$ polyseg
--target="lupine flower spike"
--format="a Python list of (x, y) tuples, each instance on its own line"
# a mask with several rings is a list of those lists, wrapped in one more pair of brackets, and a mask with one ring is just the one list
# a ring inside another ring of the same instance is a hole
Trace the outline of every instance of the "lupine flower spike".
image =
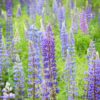
[(58, 9), (58, 20), (60, 28), (61, 30), (62, 24), (65, 20), (66, 11), (65, 10), (64, 6), (60, 5)]
[(62, 24), (61, 32), (60, 30), (60, 35), (62, 46), (62, 56), (65, 60), (66, 59), (68, 46), (68, 33), (66, 31), (66, 26), (64, 21)]
[(44, 0), (38, 0), (37, 7), (37, 13), (40, 15), (42, 15), (42, 12), (44, 4)]
[(88, 76), (87, 79), (86, 77), (87, 83), (85, 86), (86, 89), (85, 90), (86, 92), (84, 93), (87, 93), (86, 98), (90, 100), (98, 100), (100, 97), (100, 93), (99, 95), (100, 91), (99, 85), (100, 87), (99, 80), (100, 82), (99, 77), (100, 76), (99, 73), (100, 61), (98, 53), (96, 52), (95, 45), (93, 41), (91, 41), (90, 46), (87, 52), (88, 64), (89, 68), (88, 69), (88, 74), (87, 72)]
[(7, 16), (6, 30), (6, 46), (9, 53), (10, 55), (11, 51), (10, 49), (12, 48), (12, 44), (13, 34), (13, 29), (12, 16), (12, 0), (7, 0), (6, 6)]
[(25, 94), (24, 87), (24, 81), (25, 83), (24, 78), (24, 73), (22, 63), (18, 54), (17, 53), (15, 59), (16, 57), (16, 59), (14, 63), (14, 80), (15, 86), (14, 84), (15, 88), (14, 86), (15, 90), (15, 98), (19, 100), (19, 99), (22, 100), (24, 99), (24, 92)]
[(47, 28), (46, 32), (44, 33), (42, 45), (43, 53), (43, 62), (44, 66), (43, 70), (44, 74), (43, 73), (44, 77), (43, 86), (42, 85), (43, 91), (43, 96), (42, 100), (47, 100), (51, 99), (52, 100), (56, 100), (56, 93), (58, 92), (57, 85), (57, 70), (55, 62), (55, 46), (54, 37), (50, 24)]
[(80, 15), (80, 26), (81, 30), (85, 33), (88, 33), (88, 27), (87, 16), (86, 11), (83, 10), (81, 14)]
[(67, 89), (67, 94), (68, 100), (76, 100), (74, 99), (78, 96), (76, 82), (76, 66), (75, 51), (75, 42), (74, 37), (72, 29), (71, 32), (69, 36), (69, 45), (67, 51), (67, 56), (66, 60), (67, 62), (65, 70), (66, 70), (65, 75), (64, 73), (65, 77), (64, 75), (65, 79), (65, 81), (67, 85), (66, 87)]
[(0, 96), (2, 92), (1, 93), (1, 88), (3, 85), (2, 73), (3, 69), (3, 61), (2, 57), (3, 55), (2, 42), (2, 27), (0, 25)]
[(35, 98), (40, 98), (41, 96), (41, 89), (42, 75), (41, 77), (42, 74), (41, 73), (42, 71), (40, 63), (40, 51), (41, 49), (39, 44), (40, 42), (41, 32), (39, 32), (36, 28), (35, 30), (34, 26), (31, 26), (29, 33), (29, 67), (28, 72), (29, 72), (28, 76), (29, 80), (28, 82), (29, 86), (28, 93), (29, 98), (33, 98), (35, 100)]

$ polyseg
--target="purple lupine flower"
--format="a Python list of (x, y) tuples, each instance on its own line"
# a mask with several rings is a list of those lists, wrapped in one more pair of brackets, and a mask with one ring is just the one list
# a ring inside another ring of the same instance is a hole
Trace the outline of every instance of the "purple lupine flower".
[(3, 68), (3, 64), (1, 63), (3, 63), (3, 59), (2, 58), (3, 54), (1, 53), (3, 53), (2, 44), (2, 27), (0, 25), (0, 94), (1, 92), (1, 88), (3, 84), (2, 75)]
[(58, 5), (61, 5), (62, 4), (62, 0), (56, 0)]
[(42, 42), (43, 56), (43, 62), (44, 66), (43, 70), (44, 74), (44, 81), (42, 89), (43, 87), (43, 95), (42, 100), (47, 100), (51, 99), (56, 100), (57, 85), (57, 72), (56, 72), (57, 70), (55, 62), (55, 46), (54, 37), (50, 24), (47, 28), (46, 32), (44, 33)]
[(69, 35), (69, 45), (67, 51), (67, 56), (66, 60), (67, 62), (64, 74), (64, 79), (65, 77), (64, 81), (65, 80), (67, 87), (66, 85), (67, 93), (68, 100), (73, 100), (77, 97), (78, 93), (77, 94), (76, 80), (76, 66), (75, 51), (75, 42), (73, 32), (71, 29), (71, 33)]
[(92, 64), (90, 69), (89, 70), (89, 74), (88, 83), (89, 81), (88, 86), (88, 99), (91, 100), (99, 100), (100, 98), (100, 59), (98, 60), (93, 60), (93, 64)]
[[(6, 11), (7, 11), (7, 21), (6, 21), (6, 46), (9, 53), (9, 54), (11, 53), (11, 50), (10, 50), (13, 46), (12, 46), (12, 39), (13, 39), (13, 23), (12, 23), (12, 0), (7, 0), (7, 3), (6, 3)], [(11, 47), (12, 46), (12, 47)]]
[(87, 96), (86, 94), (87, 99), (92, 100), (99, 100), (100, 98), (100, 81), (99, 83), (100, 79), (100, 74), (99, 76), (100, 71), (99, 66), (100, 68), (100, 58), (98, 57), (98, 53), (96, 51), (94, 42), (92, 42), (94, 41), (90, 42), (90, 47), (89, 47), (87, 52), (88, 64), (89, 68), (88, 69), (88, 74), (87, 81), (88, 83), (86, 85), (87, 90), (84, 91), (87, 91)]
[(70, 7), (72, 10), (75, 6), (75, 5), (73, 0), (70, 0)]
[(25, 0), (19, 0), (21, 5), (21, 9), (24, 5), (25, 3)]
[(29, 36), (29, 42), (30, 40), (29, 47), (29, 71), (27, 72), (29, 72), (28, 76), (29, 80), (28, 82), (29, 86), (28, 93), (29, 98), (34, 98), (32, 99), (39, 98), (41, 97), (41, 89), (42, 75), (42, 71), (40, 61), (40, 49), (41, 51), (40, 45), (41, 41), (40, 43), (41, 38), (40, 40), (41, 36), (41, 32), (40, 32), (33, 26), (30, 27)]
[(65, 59), (67, 55), (68, 43), (68, 33), (66, 31), (66, 27), (65, 22), (63, 22), (62, 27), (60, 33), (61, 40), (62, 44), (62, 57)]
[[(7, 17), (6, 30), (6, 45), (8, 52), (11, 52), (10, 49), (12, 48), (12, 44), (13, 34), (13, 27), (12, 18), (11, 17)], [(9, 54), (10, 54), (11, 53), (9, 53)]]
[(16, 61), (14, 63), (14, 79), (15, 87), (14, 85), (15, 91), (15, 98), (22, 100), (24, 99), (24, 92), (25, 94), (24, 87), (24, 81), (25, 83), (24, 78), (24, 73), (22, 63), (18, 54), (14, 55), (16, 56)]
[(88, 26), (87, 19), (87, 15), (85, 11), (82, 11), (81, 15), (80, 13), (80, 26), (81, 30), (85, 33), (88, 33)]
[(78, 28), (79, 24), (78, 26), (79, 21), (78, 10), (77, 8), (74, 8), (74, 11), (72, 15), (72, 27), (71, 27), (74, 33), (77, 33), (78, 32)]
[(37, 13), (40, 15), (42, 15), (42, 12), (44, 4), (44, 0), (38, 0), (37, 7)]
[(58, 9), (58, 20), (60, 28), (61, 30), (62, 24), (65, 20), (65, 16), (66, 12), (64, 6), (60, 6)]
[(88, 4), (91, 4), (93, 2), (90, 0), (88, 0)]
[(17, 11), (17, 15), (15, 16), (20, 17), (22, 14), (21, 7), (18, 7)]
[(54, 0), (53, 6), (53, 10), (56, 15), (58, 14), (58, 5), (56, 0)]
[(36, 0), (31, 0), (33, 1), (29, 1), (28, 5), (29, 11), (29, 15), (32, 20), (33, 18), (35, 22), (36, 16), (36, 11), (37, 5)]
[(88, 25), (90, 23), (91, 19), (93, 19), (92, 7), (90, 6), (89, 5), (86, 9), (86, 13)]
[(7, 16), (12, 16), (12, 0), (7, 0), (6, 5)]
[[(90, 71), (86, 74), (88, 74), (88, 77), (86, 79), (88, 82), (89, 80), (91, 81), (90, 84), (93, 80), (90, 80), (92, 78), (92, 77), (89, 73), (93, 74), (94, 73), (93, 70), (94, 61), (96, 57), (96, 52), (95, 45), (93, 41), (92, 42), (91, 40), (90, 45), (87, 51), (87, 56), (89, 69), (87, 70)], [(85, 98), (88, 98), (88, 94), (89, 86), (89, 82), (85, 85)], [(89, 99), (91, 100), (90, 97)]]

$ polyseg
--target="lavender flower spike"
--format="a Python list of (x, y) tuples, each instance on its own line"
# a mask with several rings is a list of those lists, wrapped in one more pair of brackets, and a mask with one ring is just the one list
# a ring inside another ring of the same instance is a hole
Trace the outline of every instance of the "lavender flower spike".
[(64, 21), (62, 24), (62, 27), (60, 33), (61, 40), (62, 46), (62, 56), (65, 60), (66, 59), (68, 46), (68, 33), (66, 31), (66, 26)]
[(28, 76), (29, 81), (28, 82), (29, 87), (28, 90), (28, 94), (29, 98), (33, 98), (35, 100), (37, 98), (41, 98), (41, 89), (42, 75), (41, 76), (42, 72), (40, 61), (40, 49), (41, 51), (40, 45), (41, 41), (40, 40), (41, 36), (41, 32), (37, 30), (34, 26), (31, 26), (30, 30), (29, 31), (29, 66), (28, 73), (29, 71)]
[(44, 4), (44, 0), (38, 0), (37, 7), (37, 13), (40, 15), (42, 15), (42, 12)]
[(73, 100), (77, 98), (78, 92), (77, 94), (76, 80), (76, 66), (75, 51), (75, 42), (73, 32), (73, 30), (71, 30), (71, 32), (69, 36), (69, 45), (67, 50), (66, 65), (65, 71), (64, 75), (66, 84), (67, 86), (66, 85), (67, 91), (67, 96), (68, 100)]
[(81, 29), (84, 33), (88, 33), (88, 25), (87, 20), (87, 16), (85, 11), (82, 11), (81, 15), (80, 16), (80, 27)]
[(65, 20), (66, 11), (65, 10), (64, 6), (60, 6), (58, 9), (58, 20), (60, 28), (61, 30), (62, 24)]
[(1, 90), (1, 88), (3, 85), (2, 73), (3, 69), (3, 59), (2, 58), (3, 54), (2, 41), (2, 27), (0, 25), (0, 93), (2, 93)]
[(22, 62), (21, 62), (18, 54), (16, 54), (16, 61), (14, 63), (14, 76), (15, 88), (14, 86), (15, 90), (15, 98), (22, 100), (24, 99), (24, 92), (25, 94), (24, 87), (24, 81), (25, 83), (24, 78), (24, 74), (22, 64)]
[(44, 34), (42, 43), (43, 55), (43, 60), (44, 66), (43, 70), (44, 74), (44, 78), (43, 91), (44, 89), (43, 94), (43, 100), (50, 100), (48, 99), (56, 100), (56, 93), (58, 92), (57, 85), (57, 72), (56, 72), (57, 70), (55, 62), (55, 46), (54, 37), (50, 24), (47, 28), (46, 32)]

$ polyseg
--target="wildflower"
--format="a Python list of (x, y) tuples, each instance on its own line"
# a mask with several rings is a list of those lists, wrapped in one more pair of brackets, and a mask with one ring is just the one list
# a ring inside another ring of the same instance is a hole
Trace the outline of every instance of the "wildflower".
[(81, 29), (84, 33), (88, 33), (88, 25), (87, 20), (87, 16), (85, 11), (82, 11), (81, 15), (80, 16), (80, 27)]
[(41, 41), (40, 40), (41, 36), (41, 32), (40, 32), (33, 26), (31, 26), (29, 32), (29, 64), (28, 73), (29, 71), (28, 76), (29, 80), (28, 81), (29, 88), (28, 90), (28, 94), (29, 98), (34, 98), (32, 99), (39, 98), (41, 97), (41, 90), (42, 76), (42, 71), (40, 61), (40, 56), (41, 58), (40, 52), (41, 50), (40, 45)]
[(53, 33), (50, 24), (47, 28), (46, 32), (44, 34), (43, 38), (42, 42), (43, 40), (42, 44), (43, 60), (44, 66), (43, 70), (44, 74), (44, 81), (42, 89), (43, 87), (43, 98), (42, 96), (43, 100), (48, 100), (50, 98), (54, 100), (56, 100), (57, 85), (57, 71), (56, 73), (57, 69), (56, 66), (55, 62), (56, 64), (55, 57), (55, 45)]
[(7, 16), (10, 16), (8, 17), (12, 16), (12, 0), (7, 0), (6, 6)]
[(37, 8), (36, 0), (31, 0), (33, 1), (29, 1), (28, 5), (29, 11), (29, 15), (32, 20), (33, 18), (35, 22), (36, 16), (36, 6)]
[(22, 14), (21, 7), (19, 6), (17, 10), (17, 15), (15, 16), (20, 17)]
[(12, 16), (12, 0), (7, 0), (6, 6), (7, 16), (6, 29), (6, 46), (10, 56), (11, 52), (11, 50), (9, 49), (13, 48), (12, 44), (13, 34), (13, 29)]
[(37, 13), (40, 15), (42, 15), (43, 6), (44, 4), (44, 0), (38, 0), (37, 7)]
[(62, 23), (62, 27), (60, 33), (60, 34), (62, 45), (62, 55), (64, 59), (66, 59), (68, 46), (68, 33), (66, 31), (66, 27), (65, 22)]
[(1, 93), (1, 88), (3, 85), (2, 73), (3, 69), (3, 58), (2, 60), (3, 54), (2, 41), (2, 27), (0, 25), (0, 91)]
[(66, 11), (65, 10), (64, 6), (60, 6), (58, 9), (58, 19), (60, 28), (61, 30), (62, 24), (65, 20)]
[(14, 63), (14, 78), (15, 88), (14, 86), (15, 90), (15, 98), (20, 99), (24, 99), (24, 74), (22, 64), (22, 62), (21, 62), (18, 54), (16, 54), (16, 61)]
[(71, 30), (71, 33), (69, 35), (69, 43), (67, 51), (66, 64), (65, 72), (64, 73), (64, 78), (66, 79), (64, 79), (66, 83), (67, 87), (66, 85), (67, 90), (67, 94), (68, 100), (73, 100), (78, 96), (76, 82), (76, 66), (75, 51), (75, 42), (73, 32), (73, 30)]

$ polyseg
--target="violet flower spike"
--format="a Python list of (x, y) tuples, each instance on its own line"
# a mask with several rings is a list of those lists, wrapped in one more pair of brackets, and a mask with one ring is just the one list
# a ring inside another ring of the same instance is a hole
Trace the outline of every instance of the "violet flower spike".
[(24, 87), (24, 81), (25, 83), (24, 77), (24, 73), (22, 65), (22, 62), (21, 62), (18, 54), (16, 54), (16, 61), (14, 63), (14, 76), (15, 88), (14, 86), (15, 90), (15, 98), (22, 100), (24, 99), (24, 92), (25, 94)]
[(29, 45), (29, 67), (28, 72), (29, 72), (28, 76), (29, 80), (28, 82), (29, 86), (28, 93), (29, 98), (33, 98), (33, 99), (37, 98), (41, 98), (41, 87), (42, 77), (41, 73), (42, 71), (40, 63), (40, 50), (41, 50), (40, 46), (40, 42), (41, 32), (40, 32), (33, 26), (30, 27), (29, 36), (29, 42), (30, 40)]
[(22, 14), (21, 7), (19, 6), (17, 10), (17, 15), (15, 16), (20, 17)]
[(58, 12), (58, 5), (56, 0), (54, 0), (53, 6), (53, 10), (56, 16), (57, 16)]
[(10, 16), (8, 17), (12, 16), (12, 0), (7, 0), (6, 5), (7, 16)]
[(66, 85), (67, 91), (67, 96), (68, 100), (74, 100), (78, 95), (76, 83), (76, 66), (75, 51), (75, 43), (73, 31), (71, 29), (71, 32), (69, 36), (69, 45), (67, 51), (67, 56), (66, 61), (67, 59), (66, 66), (65, 70), (66, 70), (64, 74), (64, 79), (65, 77), (64, 81), (65, 80), (67, 87)]
[(85, 11), (82, 11), (81, 15), (80, 16), (80, 27), (81, 29), (84, 33), (88, 33), (88, 25), (87, 20), (87, 16)]
[(1, 88), (3, 85), (2, 75), (3, 67), (3, 59), (2, 58), (3, 54), (1, 53), (3, 53), (2, 44), (2, 27), (0, 25), (0, 93), (2, 93)]
[(40, 15), (42, 15), (42, 12), (44, 4), (44, 0), (38, 0), (37, 7), (37, 13)]
[(65, 20), (66, 11), (65, 10), (64, 6), (60, 6), (58, 9), (58, 20), (60, 28), (61, 30), (62, 24)]
[(96, 56), (98, 56), (96, 52), (95, 45), (93, 41), (92, 42), (91, 40), (90, 45), (87, 51), (87, 56), (89, 69), (88, 70), (88, 76), (86, 81), (89, 83), (87, 83), (85, 88), (87, 88), (86, 93), (87, 93), (86, 96), (87, 99), (92, 100), (93, 99), (94, 100), (98, 100), (99, 99), (96, 95), (99, 93), (95, 91), (97, 91), (97, 87), (96, 84), (97, 86), (96, 80), (98, 83), (97, 79), (98, 81), (97, 75), (99, 71), (99, 68), (97, 72), (96, 68), (97, 66), (96, 67), (97, 61), (100, 59)]
[(35, 22), (36, 16), (36, 11), (37, 5), (36, 0), (31, 0), (33, 1), (29, 1), (28, 5), (29, 4), (28, 6), (29, 10), (29, 15), (32, 20), (33, 18)]
[(49, 100), (50, 98), (54, 100), (56, 100), (56, 92), (58, 91), (57, 86), (57, 72), (56, 72), (57, 70), (55, 62), (55, 45), (53, 33), (50, 24), (47, 28), (46, 32), (44, 33), (42, 45), (43, 52), (42, 50), (43, 54), (43, 58), (44, 68), (43, 67), (44, 76), (43, 91), (43, 98), (42, 96), (43, 100)]
[(13, 28), (12, 15), (12, 0), (7, 0), (6, 6), (7, 16), (6, 29), (6, 46), (9, 53), (10, 55), (12, 51), (12, 50), (9, 49), (13, 48), (12, 42), (13, 36)]
[(62, 24), (62, 27), (60, 33), (61, 40), (62, 46), (62, 56), (65, 60), (66, 59), (68, 46), (68, 33), (66, 31), (66, 26), (64, 21)]

